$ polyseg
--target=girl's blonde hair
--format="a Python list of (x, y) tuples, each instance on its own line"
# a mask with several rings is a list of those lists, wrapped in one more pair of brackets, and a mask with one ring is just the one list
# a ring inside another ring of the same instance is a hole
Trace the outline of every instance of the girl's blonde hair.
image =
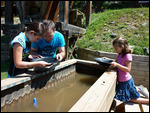
[(131, 53), (131, 50), (128, 44), (128, 41), (124, 38), (121, 37), (116, 39), (113, 41), (113, 46), (123, 47), (122, 53), (122, 57), (129, 53)]

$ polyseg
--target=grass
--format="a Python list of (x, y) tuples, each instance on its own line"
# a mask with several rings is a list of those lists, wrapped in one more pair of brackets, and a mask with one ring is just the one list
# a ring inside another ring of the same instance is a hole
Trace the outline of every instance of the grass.
[[(6, 77), (7, 79), (7, 74), (9, 67), (9, 62), (11, 61), (8, 60), (6, 61), (4, 62), (6, 63), (1, 63), (1, 80), (5, 79)], [(7, 35), (3, 35), (2, 37), (1, 35), (1, 42), (9, 43), (9, 42), (11, 39), (11, 37)]]
[(1, 63), (1, 80), (5, 79), (6, 77), (7, 79), (7, 74), (9, 67), (9, 61), (4, 62), (6, 63)]
[(87, 31), (86, 32), (80, 40), (78, 41), (77, 46), (81, 48), (89, 48), (95, 50), (103, 51), (108, 52), (114, 52), (112, 45), (112, 41), (115, 39), (111, 37), (111, 34), (114, 33), (117, 35), (116, 38), (122, 36), (126, 38), (131, 46), (134, 46), (133, 53), (133, 54), (142, 55), (149, 55), (149, 52), (146, 52), (144, 48), (147, 48), (149, 51), (149, 8), (126, 8), (128, 9), (109, 10), (104, 11), (106, 12), (94, 13), (91, 16), (91, 22), (87, 28), (86, 27)]

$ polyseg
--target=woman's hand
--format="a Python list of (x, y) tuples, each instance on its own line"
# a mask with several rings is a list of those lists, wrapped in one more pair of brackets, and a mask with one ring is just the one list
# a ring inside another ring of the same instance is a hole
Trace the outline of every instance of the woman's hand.
[(118, 63), (116, 62), (111, 62), (111, 64), (113, 67), (117, 67)]

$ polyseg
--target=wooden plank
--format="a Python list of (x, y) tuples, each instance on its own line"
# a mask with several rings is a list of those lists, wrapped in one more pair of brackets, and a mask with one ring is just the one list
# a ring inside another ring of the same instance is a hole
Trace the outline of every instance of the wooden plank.
[(56, 17), (56, 14), (58, 16), (56, 12), (58, 11), (55, 11), (59, 9), (59, 1), (53, 1), (52, 8), (51, 7), (52, 11), (51, 9), (48, 19), (50, 20), (53, 20), (55, 24), (56, 19), (55, 21)]
[(117, 101), (113, 100), (111, 107), (109, 111), (110, 112), (115, 112), (116, 106), (116, 102)]
[(73, 6), (74, 2), (75, 1), (70, 1), (69, 6), (69, 12)]
[[(9, 51), (9, 43), (2, 43), (1, 41), (1, 51)], [(2, 53), (1, 52), (1, 54), (2, 54)]]
[(114, 100), (116, 103), (115, 111), (113, 112), (125, 112), (125, 103), (121, 101), (114, 98)]
[(125, 112), (149, 112), (149, 105), (147, 104), (136, 103), (130, 102), (125, 102)]
[[(131, 72), (130, 72), (134, 79), (135, 83), (135, 84), (139, 85), (141, 84), (145, 85), (149, 90), (149, 56), (138, 55), (134, 55), (133, 53), (133, 58)], [(118, 56), (117, 55), (116, 53), (106, 52), (98, 51), (94, 50), (86, 49), (79, 48), (78, 51), (78, 58), (87, 60), (91, 60), (96, 57), (107, 57), (113, 59), (114, 59)]]
[(86, 65), (90, 65), (90, 67), (99, 68), (97, 69), (103, 70), (107, 70), (107, 69), (100, 65), (99, 64), (99, 63), (92, 61), (88, 61), (90, 60), (86, 61), (88, 60), (75, 59), (77, 60), (77, 63)]
[[(81, 34), (86, 32), (86, 29), (73, 25), (64, 23), (65, 22), (58, 22), (54, 25), (56, 26), (56, 30), (61, 31), (61, 32), (68, 31), (67, 35), (68, 33), (68, 37), (72, 37), (73, 34)], [(59, 14), (59, 16), (60, 16), (60, 15)]]
[(65, 67), (73, 64), (77, 62), (77, 61), (76, 59), (72, 59), (70, 60), (69, 60), (61, 62), (60, 63), (59, 65), (55, 66), (53, 70), (50, 68), (52, 68), (51, 66), (47, 66), (48, 69), (49, 67), (49, 70), (45, 72), (39, 73), (35, 73), (34, 72), (32, 73), (33, 72), (29, 73), (24, 74), (26, 73), (18, 75), (17, 76), (13, 78), (9, 78), (2, 80), (1, 81), (1, 91), (2, 91), (11, 87), (13, 87), (19, 84), (26, 83), (24, 82), (30, 81), (30, 80), (40, 76), (43, 76), (53, 71), (55, 71)]
[(149, 81), (149, 72), (144, 72), (133, 70), (132, 69), (130, 73), (133, 77), (138, 78), (143, 80), (147, 80), (148, 79)]
[(141, 55), (134, 55), (133, 53), (132, 57), (133, 55), (133, 60), (136, 61), (142, 61), (149, 62), (149, 56)]
[[(84, 51), (86, 53), (90, 54), (94, 54), (100, 56), (100, 57), (105, 56), (112, 57), (112, 55), (115, 59), (117, 57), (117, 53), (107, 52), (100, 51), (87, 49), (88, 48), (85, 49), (79, 48), (79, 51)], [(142, 55), (138, 55), (132, 54), (133, 58), (133, 61), (142, 62), (142, 61), (147, 62), (149, 62), (149, 56)]]
[(13, 24), (13, 1), (5, 1), (5, 24)]
[(137, 75), (133, 76), (133, 78), (136, 86), (137, 85), (141, 85), (141, 84), (147, 88), (149, 91), (149, 78), (139, 78), (135, 76)]
[[(40, 7), (40, 17), (42, 17), (42, 19), (45, 19), (45, 17), (48, 11), (49, 5), (49, 1), (45, 1), (39, 2), (39, 1), (35, 3)], [(48, 18), (47, 17), (47, 19), (48, 19)]]
[(149, 105), (147, 104), (142, 104), (143, 110), (145, 112), (149, 112)]
[(65, 16), (64, 14), (65, 18), (65, 21), (68, 25), (69, 19), (69, 1), (65, 1)]
[(132, 64), (132, 66), (144, 66), (149, 67), (149, 62), (143, 61), (144, 62), (138, 61), (134, 61), (133, 59)]
[(135, 65), (136, 66), (132, 66), (131, 70), (133, 70), (144, 71), (148, 71), (149, 69), (149, 67), (147, 66), (141, 66), (143, 67), (139, 66)]
[(105, 72), (90, 88), (76, 103), (69, 111), (70, 112), (97, 112), (106, 111), (108, 112), (112, 103), (115, 93), (116, 79), (116, 72), (110, 72), (109, 74)]
[(65, 19), (65, 4), (66, 6), (65, 1), (59, 1), (59, 22), (62, 22), (67, 23)]
[(54, 23), (58, 22), (59, 20), (59, 15), (58, 17), (59, 11), (59, 2), (56, 7), (56, 11), (55, 11), (53, 19), (52, 19)]
[(66, 55), (65, 56), (65, 60), (68, 60), (68, 55), (69, 47), (69, 43), (68, 36), (65, 35), (64, 37), (65, 39), (65, 49)]
[(48, 7), (45, 17), (45, 19), (49, 19), (48, 18), (52, 7), (53, 1), (50, 1)]
[(129, 102), (125, 102), (125, 112), (141, 112), (141, 110), (138, 103)]
[(88, 26), (91, 20), (91, 13), (92, 5), (92, 1), (85, 1), (87, 2), (86, 6), (86, 10), (85, 14), (86, 18), (86, 28)]

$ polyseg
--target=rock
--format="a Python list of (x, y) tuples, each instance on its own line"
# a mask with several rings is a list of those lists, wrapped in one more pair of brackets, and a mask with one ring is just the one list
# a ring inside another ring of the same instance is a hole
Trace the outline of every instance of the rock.
[(145, 47), (143, 47), (144, 52), (148, 53), (149, 55), (149, 49)]
[(145, 22), (141, 25), (144, 27), (148, 24)]
[(136, 29), (138, 29), (134, 26), (133, 26), (130, 28)]
[(111, 24), (114, 24), (115, 22), (116, 21), (112, 21)]
[(134, 46), (129, 45), (129, 46), (131, 50), (131, 52), (133, 52)]
[(118, 35), (112, 32), (110, 36), (112, 37), (110, 38), (114, 38)]

